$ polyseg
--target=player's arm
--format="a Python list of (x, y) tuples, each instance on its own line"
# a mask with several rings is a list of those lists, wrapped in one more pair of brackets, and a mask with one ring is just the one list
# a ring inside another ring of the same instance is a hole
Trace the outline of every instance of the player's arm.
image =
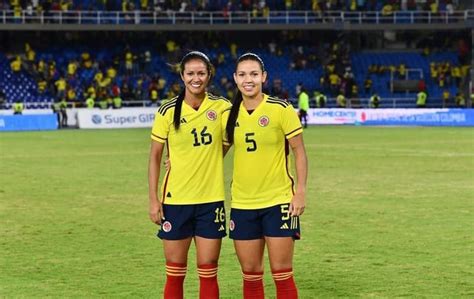
[(164, 214), (163, 214), (161, 201), (159, 200), (158, 193), (158, 182), (160, 174), (160, 166), (164, 147), (164, 143), (158, 142), (152, 139), (149, 160), (148, 178), (149, 184), (149, 216), (152, 222), (157, 224), (161, 224), (161, 220), (164, 219)]
[(307, 172), (308, 166), (306, 153), (303, 140), (303, 134), (299, 134), (287, 140), (288, 141), (294, 154), (295, 158), (295, 166), (296, 170), (297, 182), (296, 192), (294, 195), (290, 204), (290, 211), (292, 216), (298, 216), (303, 214), (305, 206), (305, 197), (307, 177)]
[(227, 109), (223, 111), (222, 116), (222, 120), (221, 124), (222, 128), (222, 132), (223, 140), (222, 139), (223, 147), (223, 157), (225, 157), (228, 151), (232, 145), (227, 139), (227, 135), (226, 128), (228, 120), (228, 116), (229, 118), (231, 108), (229, 106)]

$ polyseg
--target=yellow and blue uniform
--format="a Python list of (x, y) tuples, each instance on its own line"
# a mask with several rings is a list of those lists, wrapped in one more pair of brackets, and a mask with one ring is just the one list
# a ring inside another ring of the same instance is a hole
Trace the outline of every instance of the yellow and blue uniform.
[(169, 205), (196, 204), (223, 201), (224, 197), (222, 137), (224, 133), (223, 114), (230, 109), (231, 103), (225, 99), (208, 94), (203, 101), (198, 110), (195, 110), (184, 102), (182, 103), (181, 122), (178, 132), (175, 129), (173, 123), (174, 110), (176, 103), (176, 99), (169, 100), (158, 109), (152, 131), (151, 138), (156, 141), (167, 145), (171, 167), (166, 173), (162, 187), (162, 201)]
[(264, 95), (264, 99), (255, 110), (249, 113), (241, 103), (234, 133), (234, 168), (232, 186), (230, 237), (234, 239), (256, 239), (265, 236), (294, 236), (299, 235), (298, 217), (289, 217), (289, 204), (294, 193), (294, 178), (290, 175), (289, 146), (288, 140), (302, 133), (303, 129), (296, 112), (292, 106), (286, 101)]
[[(223, 206), (224, 195), (223, 154), (222, 146), (226, 119), (225, 115), (230, 111), (231, 104), (226, 99), (207, 94), (197, 111), (183, 101), (181, 111), (181, 120), (179, 130), (175, 129), (173, 122), (177, 98), (165, 102), (158, 110), (156, 114), (151, 136), (154, 141), (166, 144), (171, 166), (165, 175), (161, 188), (161, 197), (166, 218), (160, 231), (159, 236), (166, 239), (181, 239), (188, 236), (195, 235), (206, 237), (213, 237), (209, 231), (215, 227), (219, 233), (225, 235), (225, 214)], [(200, 223), (199, 219), (192, 219), (196, 216), (195, 212), (204, 215), (213, 223), (207, 227), (204, 223), (202, 228), (191, 227), (191, 222)], [(205, 212), (196, 210), (198, 205), (206, 208)], [(177, 235), (172, 235), (174, 230)]]

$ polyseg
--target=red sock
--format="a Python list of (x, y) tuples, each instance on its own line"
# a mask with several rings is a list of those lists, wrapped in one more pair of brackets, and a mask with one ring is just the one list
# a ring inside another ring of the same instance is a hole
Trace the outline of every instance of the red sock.
[(166, 265), (166, 282), (164, 290), (164, 299), (183, 299), (183, 284), (185, 277), (187, 269), (186, 264), (175, 263), (167, 262)]
[(243, 271), (242, 276), (243, 274), (243, 295), (244, 299), (264, 299), (263, 273), (264, 272), (247, 272)]
[(292, 268), (288, 269), (275, 271), (272, 271), (273, 278), (276, 286), (277, 294), (277, 299), (298, 299), (298, 294), (294, 280), (293, 275)]
[(205, 265), (198, 265), (198, 269), (197, 269), (199, 277), (200, 283), (200, 299), (219, 299), (219, 290), (217, 278), (218, 266), (217, 264), (207, 264)]

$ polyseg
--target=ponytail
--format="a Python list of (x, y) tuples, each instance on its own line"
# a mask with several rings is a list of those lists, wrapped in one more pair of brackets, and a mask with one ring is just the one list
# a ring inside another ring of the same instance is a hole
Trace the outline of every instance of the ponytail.
[(185, 95), (185, 91), (184, 88), (178, 96), (176, 101), (173, 119), (173, 123), (176, 130), (176, 131), (179, 129), (181, 116), (181, 112), (182, 104), (184, 100)]
[(234, 133), (237, 120), (240, 108), (240, 106), (243, 100), (242, 93), (238, 89), (233, 99), (232, 106), (226, 126), (226, 129), (227, 139), (230, 144), (233, 144), (234, 140)]

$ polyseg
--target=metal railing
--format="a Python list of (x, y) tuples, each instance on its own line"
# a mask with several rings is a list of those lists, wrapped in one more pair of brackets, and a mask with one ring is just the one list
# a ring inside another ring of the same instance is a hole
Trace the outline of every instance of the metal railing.
[(474, 10), (455, 11), (451, 13), (445, 12), (434, 13), (427, 11), (397, 11), (390, 15), (385, 15), (378, 11), (359, 11), (355, 12), (341, 11), (327, 11), (323, 12), (305, 11), (272, 11), (266, 16), (254, 16), (252, 12), (242, 11), (235, 11), (226, 13), (220, 12), (160, 12), (134, 11), (127, 12), (117, 11), (54, 11), (37, 13), (24, 10), (20, 12), (9, 10), (0, 11), (0, 24), (64, 24), (87, 25), (154, 25), (197, 24), (201, 25), (234, 24), (321, 24), (330, 23), (369, 24), (436, 24), (443, 23), (447, 24), (474, 21)]
[[(379, 108), (416, 108), (416, 98), (398, 98), (394, 97), (392, 98), (382, 98), (380, 102)], [(149, 100), (135, 100), (133, 101), (123, 101), (122, 103), (123, 107), (160, 107), (161, 101), (153, 103)], [(370, 102), (370, 98), (361, 98), (357, 99), (346, 99), (346, 108), (371, 108)], [(449, 102), (446, 107), (443, 107), (442, 100), (441, 98), (431, 98), (426, 104), (426, 108), (454, 108), (456, 107), (455, 103)], [(50, 102), (25, 102), (25, 109), (52, 109), (54, 103)], [(337, 106), (335, 98), (328, 98), (324, 108), (341, 108)], [(85, 102), (78, 102), (76, 103), (67, 103), (67, 108), (85, 108)], [(11, 110), (13, 105), (11, 102), (7, 102), (0, 106), (0, 110)], [(309, 108), (318, 108), (312, 100)], [(291, 99), (290, 102), (296, 107), (297, 99)], [(99, 108), (99, 102), (96, 102), (97, 108)]]

